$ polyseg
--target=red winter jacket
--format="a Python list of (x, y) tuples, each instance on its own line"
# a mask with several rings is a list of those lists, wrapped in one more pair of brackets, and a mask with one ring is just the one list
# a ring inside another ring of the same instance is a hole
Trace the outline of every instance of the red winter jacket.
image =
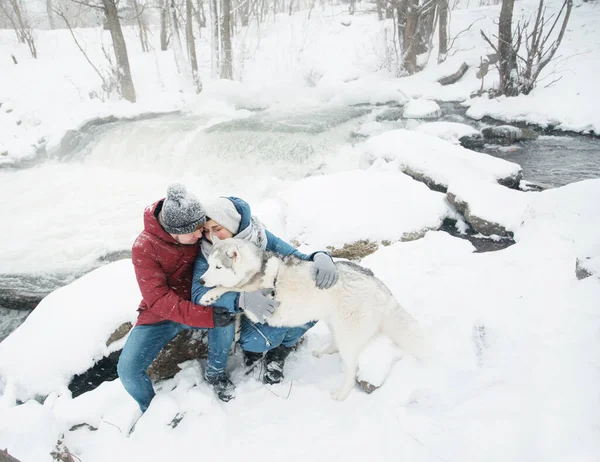
[(143, 298), (138, 309), (139, 313), (137, 325), (152, 324), (168, 320), (194, 327), (209, 328), (214, 327), (212, 308), (193, 304), (191, 300), (191, 287), (194, 262), (199, 250), (199, 245), (181, 245), (164, 231), (158, 221), (158, 214), (162, 207), (164, 198), (144, 210), (144, 229), (133, 244), (132, 251), (132, 259), (137, 279)]

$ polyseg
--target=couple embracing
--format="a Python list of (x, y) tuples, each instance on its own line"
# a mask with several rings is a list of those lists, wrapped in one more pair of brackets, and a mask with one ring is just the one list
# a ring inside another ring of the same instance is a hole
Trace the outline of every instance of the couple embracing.
[(230, 401), (234, 396), (235, 387), (226, 373), (227, 360), (234, 340), (236, 314), (246, 311), (261, 322), (252, 323), (246, 316), (242, 317), (239, 342), (243, 352), (245, 365), (251, 367), (264, 360), (263, 381), (269, 385), (283, 381), (284, 361), (305, 332), (313, 326), (315, 322), (293, 327), (272, 327), (265, 322), (274, 311), (277, 303), (261, 290), (243, 293), (227, 292), (210, 306), (199, 305), (201, 297), (211, 288), (201, 284), (200, 279), (208, 268), (208, 258), (213, 248), (212, 238), (226, 239), (233, 237), (251, 242), (262, 249), (286, 256), (291, 255), (312, 263), (312, 274), (316, 287), (326, 290), (337, 282), (339, 272), (327, 252), (318, 252), (308, 255), (298, 252), (294, 247), (270, 233), (256, 217), (252, 216), (250, 206), (241, 199), (233, 197), (221, 197), (202, 203), (181, 184), (172, 184), (167, 190), (167, 196), (146, 208), (144, 214), (144, 228), (132, 246), (132, 260), (142, 297), (137, 323), (130, 333), (119, 359), (118, 374), (126, 390), (138, 403), (142, 412), (146, 411), (155, 394), (147, 369), (166, 344), (184, 329), (208, 329), (208, 356), (206, 364), (205, 379), (222, 401)]

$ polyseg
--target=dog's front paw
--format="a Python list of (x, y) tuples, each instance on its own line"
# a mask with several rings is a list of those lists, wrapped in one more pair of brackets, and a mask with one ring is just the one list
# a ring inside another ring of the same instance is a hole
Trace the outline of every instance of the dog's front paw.
[(323, 355), (323, 353), (321, 349), (317, 349), (319, 350), (314, 350), (312, 353), (313, 356), (317, 358), (321, 358)]
[(212, 305), (215, 301), (217, 301), (220, 296), (221, 295), (211, 290), (206, 293), (200, 300), (200, 305), (208, 306)]

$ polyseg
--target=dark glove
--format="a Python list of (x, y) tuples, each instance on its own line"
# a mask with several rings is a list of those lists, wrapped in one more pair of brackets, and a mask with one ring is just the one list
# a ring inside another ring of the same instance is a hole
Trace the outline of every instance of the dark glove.
[(226, 308), (218, 307), (213, 307), (213, 315), (214, 327), (225, 327), (235, 322), (236, 314), (229, 312)]
[(243, 310), (252, 314), (257, 318), (258, 322), (263, 323), (273, 314), (275, 310), (280, 304), (280, 302), (266, 296), (272, 293), (273, 289), (259, 289), (252, 292), (242, 292), (239, 299), (239, 307)]
[(328, 289), (337, 283), (339, 276), (337, 268), (331, 257), (324, 253), (317, 253), (313, 258), (313, 264), (311, 270), (312, 276), (316, 286), (320, 289)]

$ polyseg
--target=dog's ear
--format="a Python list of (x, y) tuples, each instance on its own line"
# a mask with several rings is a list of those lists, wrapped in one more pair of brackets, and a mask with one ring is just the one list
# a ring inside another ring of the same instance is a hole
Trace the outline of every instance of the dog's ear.
[(227, 256), (233, 260), (234, 262), (239, 260), (240, 254), (239, 250), (237, 246), (234, 246), (227, 250)]
[(210, 231), (210, 235), (211, 241), (213, 245), (219, 242), (221, 239), (216, 236), (216, 235), (211, 232)]

